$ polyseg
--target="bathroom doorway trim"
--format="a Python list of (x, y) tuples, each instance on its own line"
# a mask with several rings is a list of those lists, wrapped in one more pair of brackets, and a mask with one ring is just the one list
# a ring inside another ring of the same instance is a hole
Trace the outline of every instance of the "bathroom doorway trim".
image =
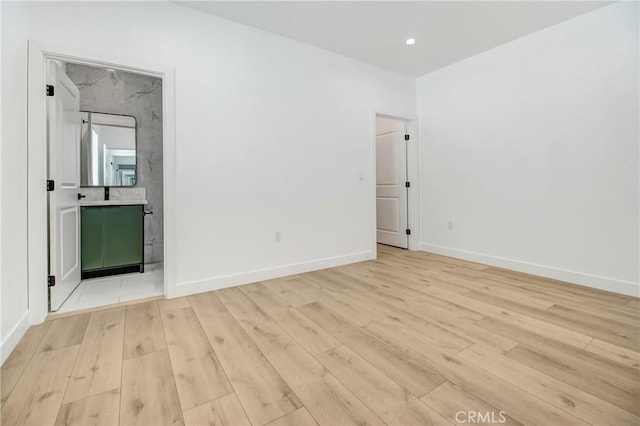
[(175, 290), (171, 283), (175, 283), (176, 198), (175, 99), (175, 69), (171, 67), (142, 63), (135, 59), (114, 57), (109, 55), (29, 41), (28, 46), (28, 178), (27, 193), (28, 213), (28, 298), (29, 320), (30, 325), (42, 323), (48, 315), (48, 293), (47, 289), (48, 259), (47, 220), (47, 195), (45, 182), (47, 178), (46, 99), (46, 60), (57, 60), (97, 67), (107, 68), (151, 76), (162, 79), (163, 117), (163, 184), (164, 276), (164, 296), (171, 297)]

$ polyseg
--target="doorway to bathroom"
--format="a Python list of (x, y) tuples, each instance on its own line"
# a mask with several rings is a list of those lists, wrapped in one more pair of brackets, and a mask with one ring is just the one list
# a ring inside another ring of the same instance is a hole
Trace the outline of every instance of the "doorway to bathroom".
[[(162, 80), (156, 77), (107, 68), (69, 62), (49, 60), (48, 71), (53, 93), (48, 96), (49, 144), (49, 179), (60, 182), (58, 190), (49, 191), (49, 273), (56, 285), (49, 288), (49, 309), (53, 312), (66, 312), (161, 295), (163, 291), (162, 208), (163, 203), (162, 130)], [(55, 84), (62, 89), (55, 93)], [(58, 126), (65, 128), (56, 134)]]
[[(175, 171), (173, 163), (175, 147), (172, 135), (165, 135), (165, 121), (173, 129), (173, 106), (164, 105), (168, 97), (172, 103), (173, 72), (167, 68), (124, 65), (129, 61), (106, 61), (93, 55), (80, 56), (73, 52), (48, 49), (29, 42), (29, 218), (29, 287), (30, 323), (40, 322), (50, 312), (68, 312), (165, 295), (171, 263), (165, 261), (167, 253), (166, 239), (167, 194), (173, 195), (173, 184), (166, 188), (168, 171), (172, 184)], [(167, 161), (166, 147), (172, 161)], [(46, 181), (45, 188), (36, 184)]]

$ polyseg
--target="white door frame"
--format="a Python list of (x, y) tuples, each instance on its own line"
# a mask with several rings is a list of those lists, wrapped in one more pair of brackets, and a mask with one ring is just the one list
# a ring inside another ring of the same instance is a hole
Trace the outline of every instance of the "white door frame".
[(126, 59), (29, 41), (28, 46), (28, 179), (27, 187), (28, 219), (28, 301), (29, 321), (31, 325), (43, 322), (48, 314), (47, 268), (48, 254), (47, 227), (47, 194), (45, 184), (47, 177), (46, 99), (45, 95), (46, 81), (46, 63), (49, 59), (114, 69), (162, 78), (163, 115), (163, 173), (164, 287), (165, 297), (175, 297), (175, 193), (176, 189), (175, 144), (175, 70), (171, 67), (145, 64), (133, 59)]
[(377, 213), (376, 202), (376, 117), (381, 117), (400, 120), (405, 122), (410, 139), (407, 143), (407, 175), (410, 186), (407, 197), (408, 207), (408, 228), (412, 231), (408, 238), (408, 249), (414, 251), (419, 250), (420, 220), (420, 199), (419, 194), (420, 182), (419, 159), (418, 126), (418, 120), (417, 116), (402, 114), (379, 110), (374, 110), (372, 114), (371, 139), (372, 170), (371, 189), (371, 208), (372, 214), (371, 239), (372, 249), (377, 259), (377, 246), (376, 217)]

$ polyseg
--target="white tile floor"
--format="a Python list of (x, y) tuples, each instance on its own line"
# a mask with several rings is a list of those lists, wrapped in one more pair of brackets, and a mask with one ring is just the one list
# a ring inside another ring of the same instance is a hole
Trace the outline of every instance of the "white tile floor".
[(68, 312), (149, 297), (163, 295), (163, 270), (161, 264), (145, 265), (145, 273), (137, 273), (118, 275), (107, 277), (91, 279), (82, 281), (56, 313)]

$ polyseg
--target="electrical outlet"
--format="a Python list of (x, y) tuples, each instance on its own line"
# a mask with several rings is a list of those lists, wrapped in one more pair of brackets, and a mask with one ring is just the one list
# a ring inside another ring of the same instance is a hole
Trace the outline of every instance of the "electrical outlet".
[(275, 241), (276, 243), (280, 243), (281, 241), (281, 233), (282, 232), (279, 231), (275, 232)]
[(449, 230), (453, 230), (453, 221), (448, 221), (447, 225)]

